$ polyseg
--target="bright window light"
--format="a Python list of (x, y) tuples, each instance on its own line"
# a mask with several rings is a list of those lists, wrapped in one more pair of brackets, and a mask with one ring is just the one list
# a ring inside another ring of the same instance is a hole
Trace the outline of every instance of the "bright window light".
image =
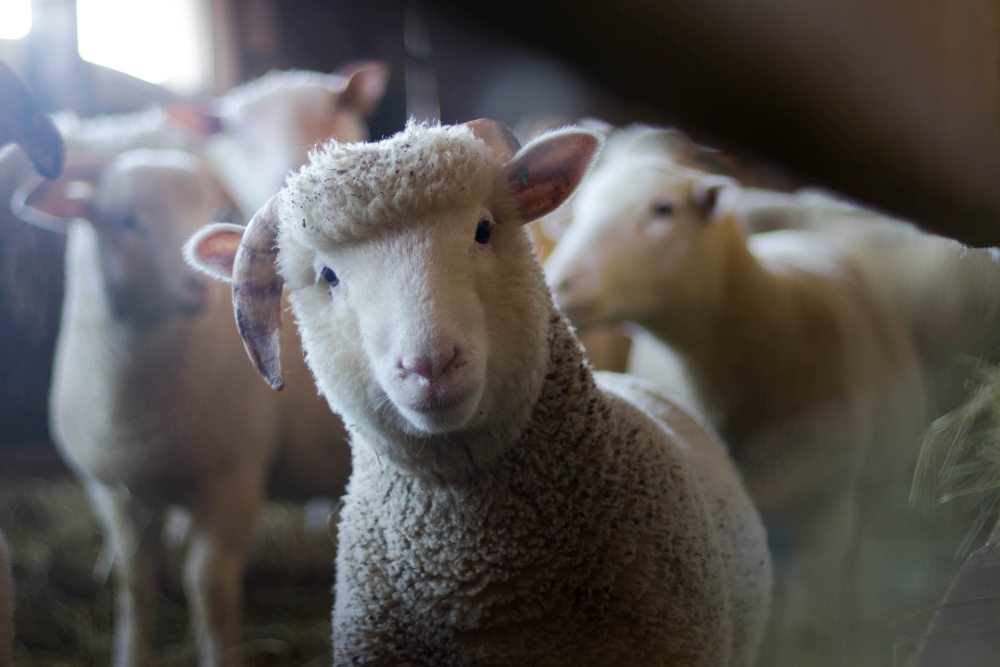
[(202, 86), (206, 77), (207, 49), (207, 10), (205, 0), (77, 0), (78, 42), (81, 57), (90, 62), (123, 72), (152, 83), (161, 84), (182, 92), (192, 92)]
[(31, 28), (32, 23), (31, 0), (0, 0), (0, 39), (19, 39), (27, 35)]

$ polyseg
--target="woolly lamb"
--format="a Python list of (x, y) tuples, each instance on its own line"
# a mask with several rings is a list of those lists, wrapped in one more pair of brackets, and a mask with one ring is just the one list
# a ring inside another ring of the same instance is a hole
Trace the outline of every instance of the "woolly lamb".
[(240, 240), (238, 228), (213, 226), (196, 235), (187, 245), (192, 262), (226, 277), (232, 261), (236, 317), (251, 357), (271, 386), (282, 384), (277, 345), (280, 285), (287, 284), (309, 363), (321, 391), (351, 431), (353, 471), (340, 518), (334, 629), (334, 664), (483, 665), (750, 665), (769, 606), (770, 566), (761, 525), (724, 450), (701, 424), (637, 380), (591, 372), (568, 325), (553, 305), (522, 225), (554, 208), (573, 190), (599, 144), (593, 133), (561, 130), (520, 149), (508, 129), (491, 120), (456, 126), (430, 127), (412, 123), (399, 135), (371, 144), (326, 144), (254, 218)]
[(731, 182), (677, 165), (669, 154), (637, 148), (632, 130), (613, 136), (600, 164), (582, 184), (573, 203), (572, 221), (546, 265), (559, 304), (581, 329), (612, 322), (633, 322), (670, 346), (681, 357), (698, 398), (730, 447), (769, 530), (777, 572), (774, 613), (761, 664), (837, 664), (848, 647), (864, 653), (881, 638), (879, 664), (889, 662), (887, 632), (864, 632), (848, 625), (848, 615), (855, 615), (853, 564), (860, 546), (864, 518), (875, 512), (869, 500), (892, 489), (904, 498), (907, 465), (899, 465), (900, 451), (911, 463), (924, 421), (921, 378), (912, 343), (899, 323), (872, 297), (855, 266), (814, 236), (800, 231), (765, 234), (748, 239), (732, 215), (718, 214)]
[[(50, 406), (52, 431), (61, 453), (83, 483), (108, 537), (117, 583), (114, 661), (116, 665), (148, 665), (162, 521), (169, 506), (182, 506), (190, 512), (191, 525), (183, 576), (203, 665), (236, 665), (243, 566), (267, 489), (303, 497), (341, 494), (350, 470), (345, 430), (310, 386), (302, 359), (290, 373), (297, 381), (290, 391), (275, 395), (256, 381), (241, 354), (224, 287), (206, 284), (186, 266), (181, 251), (184, 239), (215, 216), (221, 204), (198, 159), (181, 152), (138, 150), (124, 153), (111, 164), (92, 190), (62, 181), (35, 190), (21, 213), (27, 217), (58, 213), (65, 219), (44, 218), (46, 226), (68, 225), (65, 298), (57, 346)], [(288, 346), (297, 353), (298, 343), (293, 337)]]

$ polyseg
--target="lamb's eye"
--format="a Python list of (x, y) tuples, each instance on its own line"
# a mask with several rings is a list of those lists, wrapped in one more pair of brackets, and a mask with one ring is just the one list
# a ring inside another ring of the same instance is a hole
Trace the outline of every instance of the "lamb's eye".
[(321, 273), (321, 277), (331, 286), (335, 286), (339, 284), (340, 280), (334, 271), (328, 267), (323, 267)]
[(655, 202), (651, 208), (651, 213), (653, 217), (668, 217), (674, 214), (674, 207), (672, 203), (668, 202)]
[(133, 215), (127, 215), (119, 221), (121, 228), (128, 230), (135, 230), (138, 226), (137, 218)]
[(492, 226), (489, 221), (484, 219), (478, 223), (475, 233), (475, 240), (477, 243), (484, 244), (488, 243), (491, 237), (492, 230)]

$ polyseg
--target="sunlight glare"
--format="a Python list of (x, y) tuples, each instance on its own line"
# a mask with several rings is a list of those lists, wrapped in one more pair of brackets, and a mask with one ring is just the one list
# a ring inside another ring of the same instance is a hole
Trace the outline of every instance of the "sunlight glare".
[(205, 3), (198, 0), (77, 0), (79, 50), (81, 57), (90, 62), (123, 72), (144, 80), (187, 92), (197, 89), (204, 82), (207, 59)]
[(31, 0), (0, 0), (0, 39), (19, 39), (25, 37), (31, 29), (32, 21)]

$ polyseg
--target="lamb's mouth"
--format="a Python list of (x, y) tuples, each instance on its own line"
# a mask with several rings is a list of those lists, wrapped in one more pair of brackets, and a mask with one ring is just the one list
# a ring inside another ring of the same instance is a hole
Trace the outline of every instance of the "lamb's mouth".
[(426, 397), (419, 401), (406, 406), (410, 409), (422, 415), (431, 416), (448, 411), (459, 406), (469, 398), (469, 394), (465, 392), (453, 391), (431, 390)]

